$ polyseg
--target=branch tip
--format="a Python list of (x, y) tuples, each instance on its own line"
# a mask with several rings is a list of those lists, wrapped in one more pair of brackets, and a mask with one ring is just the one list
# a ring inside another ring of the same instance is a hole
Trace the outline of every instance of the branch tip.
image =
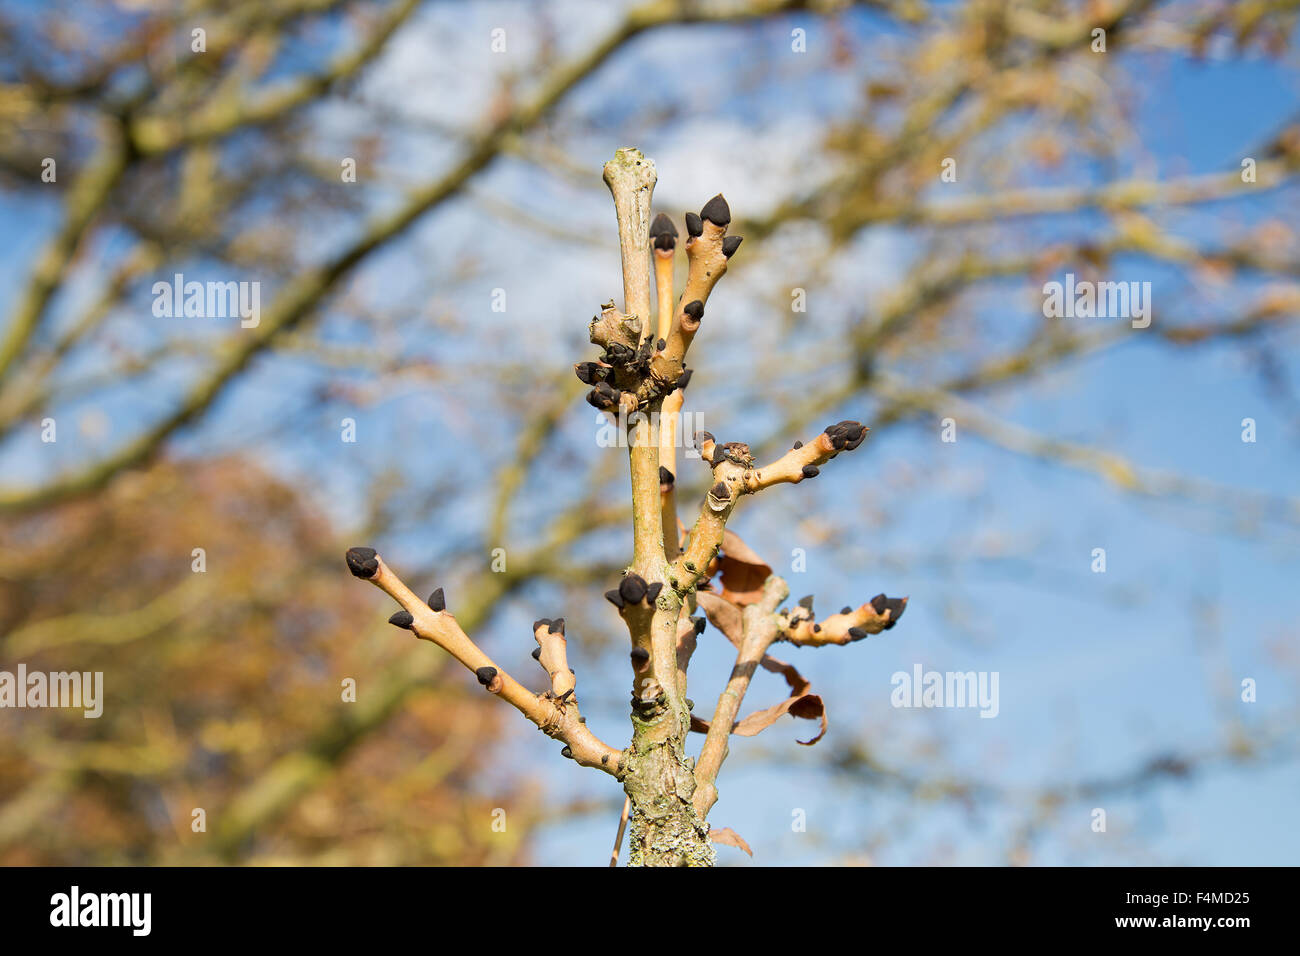
[(827, 427), (824, 432), (828, 437), (832, 446), (836, 450), (852, 450), (858, 447), (861, 443), (869, 429), (857, 421), (846, 420)]
[(718, 194), (705, 204), (700, 213), (700, 219), (709, 221), (718, 226), (726, 227), (730, 222), (731, 218), (729, 206), (722, 194)]
[(678, 233), (674, 224), (669, 216), (661, 212), (655, 218), (650, 226), (649, 235), (656, 250), (671, 251), (675, 248), (675, 241)]
[(370, 579), (378, 570), (377, 552), (373, 549), (366, 547), (352, 547), (346, 553), (346, 561), (351, 574), (361, 579)]

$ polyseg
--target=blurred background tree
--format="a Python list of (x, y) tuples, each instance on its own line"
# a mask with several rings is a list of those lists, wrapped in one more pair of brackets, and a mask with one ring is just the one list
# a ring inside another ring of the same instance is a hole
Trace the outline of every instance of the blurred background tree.
[[(0, 276), (0, 665), (104, 670), (109, 704), (98, 722), (70, 712), (0, 712), (0, 861), (599, 862), (619, 811), (617, 792), (590, 794), (553, 752), (531, 757), (460, 675), (382, 623), (381, 604), (342, 577), (341, 548), (364, 540), (453, 596), (459, 618), (511, 669), (524, 671), (533, 609), (583, 594), (585, 615), (569, 618), (576, 663), (610, 675), (590, 718), (623, 734), (627, 683), (616, 623), (598, 596), (628, 549), (622, 457), (602, 448), (567, 364), (587, 356), (586, 319), (617, 287), (617, 248), (598, 169), (617, 146), (635, 142), (660, 163), (657, 207), (678, 216), (724, 187), (746, 244), (705, 330), (747, 349), (705, 350), (687, 409), (744, 408), (709, 429), (771, 452), (819, 422), (858, 417), (874, 430), (858, 460), (741, 533), (775, 565), (803, 552), (809, 593), (911, 593), (907, 637), (865, 645), (851, 664), (798, 661), (829, 704), (832, 734), (808, 753), (768, 738), (735, 748), (748, 762), (713, 816), (739, 829), (765, 862), (1277, 862), (1298, 847), (1275, 833), (1295, 786), (1297, 500), (1297, 222), (1296, 4), (1285, 2), (642, 2), (31, 2), (0, 1), (0, 224), (7, 247)], [(890, 672), (913, 665), (1002, 673), (1001, 719), (889, 708)], [(1043, 317), (1042, 285), (1064, 275), (1153, 282), (1153, 325)], [(260, 322), (155, 316), (152, 287), (184, 279), (260, 282)], [(1087, 824), (1092, 806), (1110, 807), (1114, 839), (1098, 839)], [(682, 467), (682, 493), (703, 492), (708, 474)], [(1268, 688), (1253, 709), (1239, 700), (1243, 677)], [(189, 812), (208, 809), (208, 833), (190, 832)], [(811, 810), (807, 830), (789, 833), (792, 810)], [(357, 679), (357, 703), (340, 701), (344, 678)], [(1095, 547), (1108, 550), (1107, 574), (1092, 573)]]

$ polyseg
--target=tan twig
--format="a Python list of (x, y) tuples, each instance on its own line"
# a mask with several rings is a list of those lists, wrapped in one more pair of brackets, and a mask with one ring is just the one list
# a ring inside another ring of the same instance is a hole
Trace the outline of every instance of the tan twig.
[[(390, 623), (412, 631), (418, 638), (437, 644), (472, 672), (487, 691), (507, 701), (549, 736), (564, 741), (566, 753), (580, 764), (597, 768), (618, 777), (621, 765), (621, 753), (601, 741), (586, 727), (573, 696), (571, 676), (552, 674), (553, 687), (565, 682), (569, 691), (562, 697), (533, 694), (502, 669), (469, 638), (446, 607), (441, 588), (435, 591), (428, 602), (422, 601), (392, 572), (372, 548), (353, 548), (346, 553), (349, 568), (355, 576), (369, 581), (393, 598), (404, 609), (390, 617)], [(563, 649), (557, 652), (552, 644), (552, 661), (556, 653), (563, 663)]]
[(780, 632), (775, 614), (776, 608), (788, 597), (789, 591), (786, 581), (773, 574), (765, 582), (761, 601), (745, 608), (743, 637), (730, 678), (720, 697), (696, 766), (695, 772), (697, 787), (694, 798), (694, 807), (699, 817), (704, 818), (717, 800), (716, 777), (728, 752), (731, 732), (751, 679), (771, 644), (779, 638)]
[[(789, 590), (782, 578), (768, 574), (759, 598), (742, 611), (714, 592), (709, 595), (729, 608), (735, 626), (726, 631), (738, 648), (737, 661), (709, 726), (692, 719), (686, 676), (705, 619), (691, 616), (724, 540), (729, 551), (719, 564), (724, 585), (738, 563), (753, 568), (757, 557), (726, 531), (726, 522), (740, 497), (778, 483), (796, 483), (817, 474), (818, 466), (863, 442), (867, 429), (858, 422), (842, 421), (765, 468), (756, 468), (746, 444), (717, 442), (708, 432), (696, 436), (697, 446), (712, 469), (712, 482), (683, 552), (680, 548), (675, 496), (676, 431), (689, 375), (683, 361), (701, 324), (704, 304), (741, 241), (725, 234), (731, 211), (720, 194), (687, 218), (689, 274), (676, 310), (671, 309), (676, 229), (665, 215), (649, 221), (656, 167), (636, 149), (624, 148), (603, 169), (617, 211), (626, 312), (607, 302), (589, 326), (590, 340), (603, 350), (598, 359), (576, 364), (576, 376), (591, 388), (587, 401), (614, 416), (628, 439), (633, 521), (633, 557), (618, 585), (605, 593), (628, 629), (633, 683), (631, 746), (617, 752), (588, 732), (575, 700), (576, 680), (568, 661), (564, 619), (534, 621), (535, 658), (548, 674), (549, 690), (534, 695), (498, 666), (468, 637), (446, 608), (441, 589), (424, 602), (415, 597), (371, 549), (352, 549), (347, 556), (352, 573), (373, 582), (403, 606), (389, 621), (441, 646), (474, 673), (486, 689), (506, 700), (549, 735), (566, 742), (565, 755), (613, 774), (622, 782), (627, 798), (610, 865), (616, 865), (624, 831), (629, 832), (631, 865), (713, 865), (714, 851), (704, 819), (717, 798), (716, 781), (732, 732), (757, 732), (782, 715), (819, 716), (825, 734), (825, 707), (793, 668), (765, 655), (777, 639), (806, 644), (843, 643), (893, 626), (906, 602), (883, 597), (817, 625), (801, 608), (777, 613)], [(783, 673), (794, 692), (782, 702), (735, 723), (753, 672), (761, 665)], [(685, 739), (695, 723), (707, 734), (697, 763), (685, 754)], [(659, 321), (651, 313), (650, 264), (653, 258)]]
[(631, 805), (630, 797), (625, 797), (615, 841), (610, 860), (609, 867), (616, 867), (621, 845), (629, 817)]

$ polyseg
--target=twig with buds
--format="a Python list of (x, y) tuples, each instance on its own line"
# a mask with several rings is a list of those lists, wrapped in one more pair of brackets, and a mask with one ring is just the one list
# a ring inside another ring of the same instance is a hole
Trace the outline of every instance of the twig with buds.
[[(510, 703), (549, 736), (565, 742), (567, 754), (584, 766), (596, 767), (616, 776), (620, 773), (620, 752), (602, 742), (587, 728), (574, 699), (572, 674), (552, 674), (553, 690), (540, 696), (529, 691), (484, 653), (465, 633), (449, 611), (441, 588), (434, 591), (427, 602), (420, 599), (387, 566), (376, 552), (369, 548), (351, 548), (346, 556), (348, 566), (353, 575), (378, 586), (403, 608), (388, 619), (393, 625), (412, 631), (418, 638), (437, 644), (470, 670), (485, 689)], [(552, 691), (564, 685), (568, 692), (561, 698)], [(561, 664), (564, 658), (562, 650), (557, 653)], [(563, 624), (558, 634), (563, 642)]]
[[(590, 337), (602, 354), (574, 366), (591, 405), (613, 415), (627, 437), (633, 517), (632, 559), (617, 586), (604, 593), (628, 629), (632, 672), (632, 739), (626, 750), (616, 751), (588, 730), (576, 701), (576, 678), (568, 663), (564, 619), (534, 622), (535, 658), (547, 673), (548, 689), (534, 694), (509, 676), (466, 635), (449, 612), (440, 589), (426, 602), (419, 600), (370, 548), (354, 548), (347, 553), (352, 573), (379, 586), (403, 607), (390, 621), (445, 649), (475, 674), (484, 688), (506, 700), (550, 736), (565, 742), (564, 755), (619, 778), (628, 797), (614, 858), (627, 825), (633, 865), (713, 865), (713, 840), (747, 846), (729, 830), (711, 832), (705, 818), (717, 799), (716, 780), (733, 734), (753, 735), (787, 714), (819, 720), (825, 733), (825, 706), (794, 667), (767, 655), (778, 641), (804, 646), (851, 643), (894, 626), (908, 601), (880, 596), (817, 622), (809, 599), (782, 611), (789, 586), (726, 528), (739, 499), (778, 484), (803, 482), (840, 453), (860, 446), (869, 430), (857, 421), (841, 421), (767, 465), (758, 467), (744, 442), (721, 443), (705, 431), (695, 441), (712, 472), (710, 485), (684, 545), (677, 516), (676, 431), (691, 373), (685, 364), (713, 290), (742, 240), (726, 234), (732, 213), (721, 194), (685, 217), (688, 272), (683, 291), (674, 298), (674, 262), (679, 232), (666, 214), (649, 220), (656, 166), (635, 149), (621, 149), (603, 170), (617, 213), (626, 312), (608, 301), (590, 323)], [(698, 606), (737, 648), (736, 663), (709, 722), (692, 715), (693, 702), (686, 698), (688, 668), (706, 621)], [(758, 668), (784, 675), (791, 692), (783, 701), (738, 720), (741, 705)], [(707, 734), (697, 762), (687, 756), (684, 745), (692, 728)]]

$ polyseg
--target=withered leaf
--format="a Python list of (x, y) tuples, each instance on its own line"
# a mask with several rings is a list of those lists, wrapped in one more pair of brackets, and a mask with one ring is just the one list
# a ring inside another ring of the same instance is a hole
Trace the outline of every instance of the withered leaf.
[(740, 608), (730, 601), (712, 592), (699, 590), (696, 595), (698, 606), (703, 609), (710, 623), (719, 630), (739, 649), (743, 638), (743, 616)]
[[(797, 718), (820, 720), (819, 733), (809, 741), (796, 741), (801, 745), (812, 746), (824, 736), (828, 728), (828, 721), (823, 700), (820, 696), (809, 692), (811, 685), (792, 665), (765, 654), (761, 662), (764, 669), (784, 676), (791, 690), (790, 696), (776, 705), (751, 714), (733, 725), (732, 733), (743, 736), (755, 736), (787, 713)], [(690, 730), (694, 732), (708, 733), (710, 723), (692, 714)]]
[(742, 607), (760, 601), (764, 583), (772, 573), (772, 568), (734, 533), (727, 529), (724, 534), (721, 554), (717, 562), (721, 573), (721, 592), (723, 597)]
[(827, 721), (824, 704), (820, 696), (813, 694), (803, 694), (798, 696), (792, 696), (778, 704), (752, 714), (738, 722), (733, 729), (733, 733), (743, 736), (753, 736), (770, 726), (780, 717), (787, 713), (799, 718), (820, 720), (821, 727), (817, 735), (809, 741), (797, 741), (800, 745), (810, 746), (816, 743), (825, 735), (827, 728)]
[(711, 828), (709, 834), (712, 842), (739, 848), (752, 858), (753, 854), (752, 850), (745, 840), (729, 827), (722, 828)]

